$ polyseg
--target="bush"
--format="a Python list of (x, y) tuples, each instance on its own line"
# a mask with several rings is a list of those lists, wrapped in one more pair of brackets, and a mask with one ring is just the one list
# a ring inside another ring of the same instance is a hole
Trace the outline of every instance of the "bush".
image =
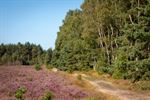
[(125, 61), (116, 61), (114, 67), (114, 72), (112, 76), (114, 77), (112, 78), (121, 79), (126, 79), (127, 78), (126, 74), (127, 76), (127, 65)]
[(52, 100), (53, 96), (53, 93), (50, 91), (48, 91), (43, 97), (42, 95), (42, 100)]
[(38, 71), (42, 69), (40, 64), (35, 64), (35, 69)]
[(48, 64), (45, 65), (47, 69), (52, 69), (53, 68), (52, 65)]
[(82, 75), (79, 74), (77, 77), (78, 80), (82, 80)]
[(111, 75), (113, 74), (114, 70), (113, 66), (105, 65), (107, 66), (98, 66), (96, 67), (96, 71), (100, 74), (107, 73)]
[(140, 86), (141, 90), (150, 90), (150, 86), (141, 86), (141, 88)]
[(26, 88), (22, 87), (20, 87), (20, 88), (16, 90), (15, 95), (15, 97), (19, 100), (24, 100), (24, 96), (23, 96), (27, 90)]
[(69, 72), (67, 73), (73, 73), (73, 69), (69, 69), (65, 71)]

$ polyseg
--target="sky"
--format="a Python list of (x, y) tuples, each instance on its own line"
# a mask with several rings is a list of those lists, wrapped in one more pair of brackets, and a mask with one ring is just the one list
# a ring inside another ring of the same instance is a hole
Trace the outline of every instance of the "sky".
[(57, 35), (58, 30), (59, 32), (59, 27), (61, 26), (66, 14), (69, 10), (80, 9), (80, 5), (82, 4), (84, 0), (0, 0), (0, 45), (1, 43), (8, 44), (15, 44), (19, 42), (23, 43), (28, 42), (36, 44), (40, 44), (44, 49), (53, 48), (53, 50), (55, 46), (55, 42)]

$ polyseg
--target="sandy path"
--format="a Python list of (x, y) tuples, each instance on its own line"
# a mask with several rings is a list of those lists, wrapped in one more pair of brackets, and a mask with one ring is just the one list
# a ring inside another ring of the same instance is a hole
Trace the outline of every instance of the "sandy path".
[(114, 85), (110, 82), (109, 82), (102, 80), (91, 80), (90, 77), (84, 74), (82, 74), (83, 79), (87, 81), (93, 85), (97, 91), (107, 94), (112, 95), (117, 97), (121, 100), (150, 100), (150, 95), (140, 94), (135, 92), (129, 91), (131, 90), (126, 90), (120, 89)]

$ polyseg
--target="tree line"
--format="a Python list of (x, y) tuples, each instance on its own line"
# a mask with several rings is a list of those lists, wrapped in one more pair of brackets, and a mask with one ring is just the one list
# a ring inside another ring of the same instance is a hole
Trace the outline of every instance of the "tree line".
[(132, 79), (133, 81), (142, 80), (150, 80), (150, 0), (84, 0), (84, 2), (81, 6), (81, 9), (74, 10), (70, 10), (67, 14), (63, 22), (63, 24), (60, 28), (60, 30), (57, 34), (57, 38), (54, 51), (53, 52), (51, 63), (54, 66), (62, 70), (69, 71), (79, 70), (80, 71), (84, 71), (93, 69), (100, 73), (108, 73), (115, 78)]
[(24, 43), (26, 44), (17, 43), (19, 44), (4, 44), (6, 45), (2, 44), (0, 46), (0, 64), (10, 64), (19, 65), (17, 64), (22, 65), (27, 65), (42, 64), (46, 64), (50, 63), (52, 54), (52, 50), (51, 48), (47, 50), (43, 50), (41, 46), (39, 45), (31, 44), (28, 42)]

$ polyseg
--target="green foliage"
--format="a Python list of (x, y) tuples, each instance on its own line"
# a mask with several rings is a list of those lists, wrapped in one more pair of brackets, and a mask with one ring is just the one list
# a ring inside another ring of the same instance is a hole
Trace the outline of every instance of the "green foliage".
[(124, 78), (125, 79), (126, 78), (127, 68), (126, 69), (128, 59), (127, 54), (124, 52), (122, 51), (127, 50), (125, 48), (121, 48), (117, 51), (118, 53), (117, 57), (119, 57), (115, 60), (114, 65), (114, 70), (113, 77), (119, 79), (120, 78)]
[(44, 63), (48, 65), (49, 64), (51, 63), (52, 53), (52, 49), (50, 49), (52, 48), (48, 49), (45, 55), (45, 62)]
[[(106, 55), (100, 55), (100, 57), (99, 57), (97, 62), (96, 65), (96, 70), (99, 74), (103, 73), (107, 73), (112, 74), (113, 70), (113, 66), (111, 66), (107, 63), (107, 59)], [(101, 52), (102, 52), (102, 51), (101, 50)]]
[(53, 50), (49, 49), (46, 51), (44, 51), (40, 45), (31, 44), (28, 42), (24, 44), (19, 43), (17, 44), (5, 44), (7, 45), (1, 44), (0, 47), (0, 64), (7, 64), (22, 65), (20, 64), (25, 65), (33, 65), (37, 63), (42, 64), (47, 63), (47, 64), (51, 62), (52, 51)]
[(150, 90), (150, 86), (141, 86), (141, 90)]
[(16, 90), (15, 97), (19, 100), (24, 100), (24, 96), (22, 96), (26, 93), (27, 89), (23, 87), (20, 87), (20, 88)]
[(40, 64), (35, 64), (35, 66), (34, 66), (37, 71), (41, 70), (42, 69)]
[(78, 80), (82, 80), (82, 75), (79, 74), (77, 77)]
[(52, 100), (53, 96), (54, 96), (52, 92), (51, 91), (47, 91), (49, 92), (45, 92), (47, 93), (42, 96), (42, 100)]
[(93, 55), (89, 53), (92, 52), (88, 49), (89, 47), (89, 45), (81, 38), (82, 26), (81, 12), (80, 10), (77, 10), (73, 11), (69, 11), (67, 14), (66, 18), (64, 22), (64, 25), (60, 28), (60, 32), (58, 33), (58, 37), (56, 41), (56, 48), (53, 53), (52, 60), (52, 65), (62, 70), (70, 72), (77, 70), (81, 70), (79, 71), (86, 70), (90, 70), (92, 65), (90, 64), (92, 63), (88, 61), (91, 60), (92, 62), (91, 57)]
[(150, 80), (150, 73), (149, 75), (150, 69), (150, 62), (149, 64), (150, 60), (149, 57), (143, 56), (144, 54), (145, 56), (145, 53), (141, 54), (135, 53), (133, 52), (138, 52), (134, 49), (136, 48), (129, 48), (128, 50), (126, 49), (124, 50), (122, 49), (118, 51), (118, 58), (119, 59), (115, 60), (114, 67), (115, 65), (114, 70), (115, 68), (113, 75), (114, 78), (118, 78), (131, 79), (133, 82), (141, 80)]
[(127, 40), (125, 44), (120, 46), (118, 51), (117, 52), (117, 59), (116, 59), (114, 64), (115, 66), (115, 70), (113, 74), (114, 77), (117, 78), (125, 78), (133, 80), (131, 81), (133, 82), (141, 80), (150, 80), (150, 69), (149, 64), (150, 60), (150, 54), (149, 49), (150, 43), (149, 39), (150, 34), (150, 30), (147, 26), (149, 25), (150, 21), (150, 16), (146, 14), (149, 12), (145, 12), (144, 14), (144, 11), (147, 11), (149, 8), (150, 2), (147, 1), (149, 0), (145, 0), (144, 2), (133, 0), (134, 1), (129, 3), (132, 5), (126, 14), (129, 15), (129, 18), (127, 18), (126, 22), (122, 29), (121, 29), (123, 33), (123, 37)]
[(52, 65), (48, 64), (45, 65), (47, 69), (52, 69), (54, 67)]
[(134, 82), (140, 80), (150, 80), (150, 70), (149, 66), (150, 52), (150, 27), (149, 29), (150, 21), (150, 1), (148, 0), (132, 0), (85, 0), (81, 7), (81, 11), (79, 10), (69, 11), (67, 14), (63, 24), (60, 28), (60, 32), (58, 32), (58, 35), (55, 48), (53, 52), (51, 63), (56, 67), (62, 70), (66, 71), (71, 72), (75, 70), (82, 71), (94, 69), (99, 73), (109, 73), (115, 78), (131, 79)]
[(145, 80), (149, 81), (150, 79), (150, 73), (149, 75), (150, 71), (150, 59), (144, 59), (139, 62), (140, 61), (132, 61), (128, 62), (128, 72), (127, 70), (128, 74), (128, 77), (132, 79), (133, 82), (141, 80)]

